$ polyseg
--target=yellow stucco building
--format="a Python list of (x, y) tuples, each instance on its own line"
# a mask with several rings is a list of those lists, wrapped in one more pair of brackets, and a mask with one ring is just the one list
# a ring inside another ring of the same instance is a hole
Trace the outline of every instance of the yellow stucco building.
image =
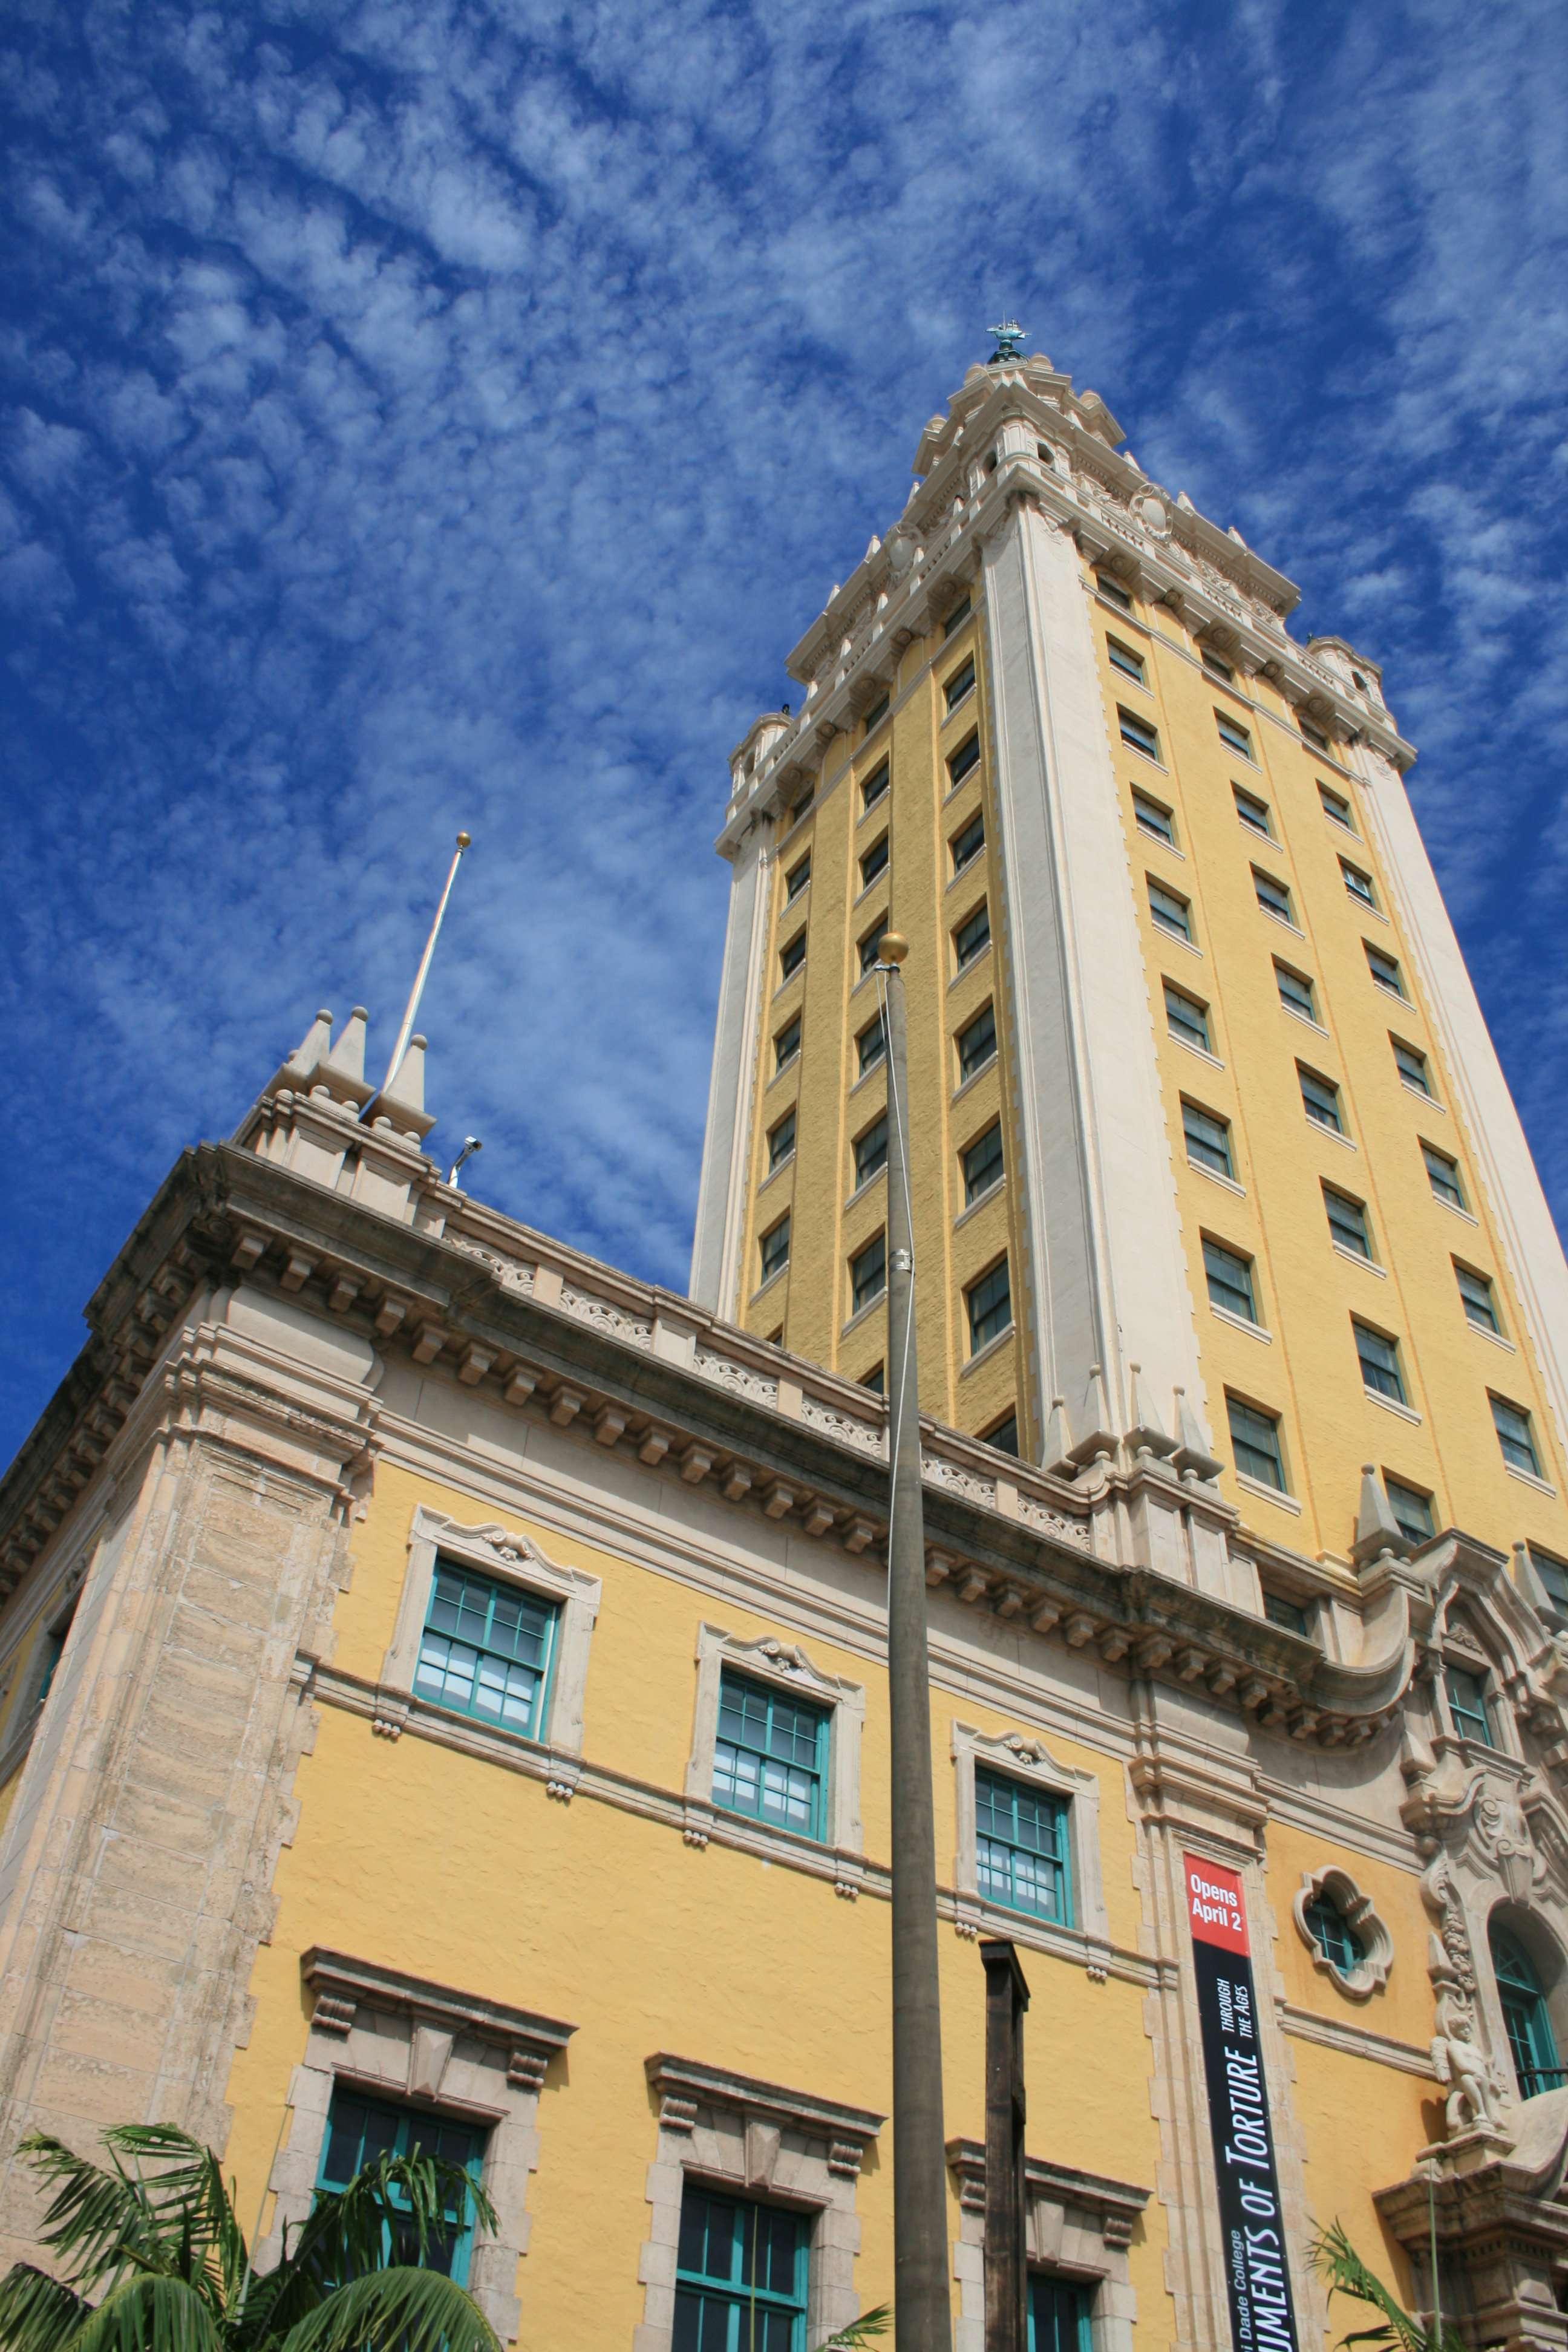
[(169, 2116), (219, 2147), (261, 2254), (369, 2149), (436, 2135), (485, 2179), (498, 2221), (451, 2252), (506, 2344), (657, 2351), (802, 2352), (891, 2292), (884, 1355), (882, 1068), (872, 948), (889, 916), (911, 940), (908, 982), (952, 2293), (957, 2352), (983, 2346), (984, 1989), (977, 1938), (1010, 1937), (1027, 1975), (1028, 2225), (1036, 2352), (1232, 2346), (1235, 2304), (1194, 1890), (1231, 1889), (1249, 1962), (1290, 2316), (1255, 2340), (1318, 2346), (1325, 2316), (1308, 2248), (1335, 2218), (1406, 2299), (1428, 2305), (1434, 2224), (1444, 2308), (1472, 2345), (1566, 2345), (1568, 2088), (1568, 1514), (1563, 1498), (1568, 1273), (1414, 825), (1377, 668), (1334, 639), (1293, 643), (1283, 576), (1139, 473), (1103, 404), (1037, 358), (977, 368), (921, 439), (910, 502), (791, 657), (805, 709), (759, 719), (734, 756), (721, 847), (735, 867), (690, 1296), (643, 1285), (483, 1207), (424, 1156), (423, 1046), (367, 1120), (363, 1014), (320, 1018), (229, 1141), (184, 1153), (89, 1304), (89, 1342), (0, 1486), (0, 2221), (7, 2258), (36, 2250), (18, 2134)]

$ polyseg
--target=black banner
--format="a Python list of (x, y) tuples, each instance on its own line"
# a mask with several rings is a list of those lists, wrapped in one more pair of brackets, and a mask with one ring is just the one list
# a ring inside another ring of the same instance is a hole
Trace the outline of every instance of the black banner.
[(1240, 1882), (1232, 1870), (1186, 1855), (1184, 1869), (1232, 2331), (1234, 2352), (1298, 2352), (1265, 2074), (1257, 2029), (1257, 2009)]

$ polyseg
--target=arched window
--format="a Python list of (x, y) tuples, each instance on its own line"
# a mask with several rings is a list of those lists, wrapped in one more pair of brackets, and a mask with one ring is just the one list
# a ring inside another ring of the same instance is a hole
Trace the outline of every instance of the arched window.
[(1540, 1977), (1523, 1948), (1502, 1927), (1493, 1925), (1489, 1937), (1498, 1989), (1521, 2099), (1527, 2099), (1568, 2083), (1568, 2074), (1561, 2065)]
[(1309, 1931), (1332, 1966), (1347, 1974), (1365, 1958), (1365, 1950), (1361, 1939), (1349, 1926), (1341, 1912), (1326, 1893), (1305, 1906), (1303, 1914)]

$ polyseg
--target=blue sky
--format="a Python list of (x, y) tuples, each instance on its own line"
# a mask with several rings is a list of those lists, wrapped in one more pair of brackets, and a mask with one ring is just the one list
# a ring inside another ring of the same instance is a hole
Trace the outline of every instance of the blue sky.
[(1385, 665), (1389, 701), (1422, 753), (1412, 793), (1561, 1224), (1568, 1209), (1568, 824), (1563, 799), (1568, 350), (1568, 19), (1559, 5), (474, 5), (423, 0), (36, 4), (0, 24), (0, 779), (6, 915), (0, 988), (18, 1127), (0, 1246), (8, 1313), (0, 1458), (25, 1434), (82, 1339), (80, 1307), (183, 1144), (226, 1132), (320, 1005), (371, 1007), (373, 1060), (387, 1050), (458, 825), (476, 835), (426, 1004), (436, 1150), (482, 1133), (475, 1188), (510, 1212), (679, 1288), (688, 1266), (727, 873), (712, 856), (731, 743), (789, 688), (782, 657), (906, 495), (914, 444), (1009, 305), (1055, 362), (1108, 399), (1142, 466), (1302, 583), (1299, 633), (1341, 631)]

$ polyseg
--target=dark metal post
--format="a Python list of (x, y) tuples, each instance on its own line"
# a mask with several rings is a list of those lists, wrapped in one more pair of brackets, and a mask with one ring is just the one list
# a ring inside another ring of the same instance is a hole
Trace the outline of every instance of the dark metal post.
[(892, 1457), (890, 1538), (889, 1550), (889, 1662), (891, 1760), (892, 2007), (895, 2265), (894, 2318), (897, 2352), (951, 2352), (946, 2164), (943, 2121), (923, 1521), (913, 1289), (905, 1015), (901, 972), (908, 943), (891, 932), (879, 943), (888, 1036), (888, 1243), (889, 1437)]
[(985, 2097), (984, 2352), (1027, 2352), (1025, 2140), (1026, 2100), (1023, 2056), (1023, 2017), (1030, 1994), (1011, 1941), (984, 1939), (979, 1946), (986, 1983)]

